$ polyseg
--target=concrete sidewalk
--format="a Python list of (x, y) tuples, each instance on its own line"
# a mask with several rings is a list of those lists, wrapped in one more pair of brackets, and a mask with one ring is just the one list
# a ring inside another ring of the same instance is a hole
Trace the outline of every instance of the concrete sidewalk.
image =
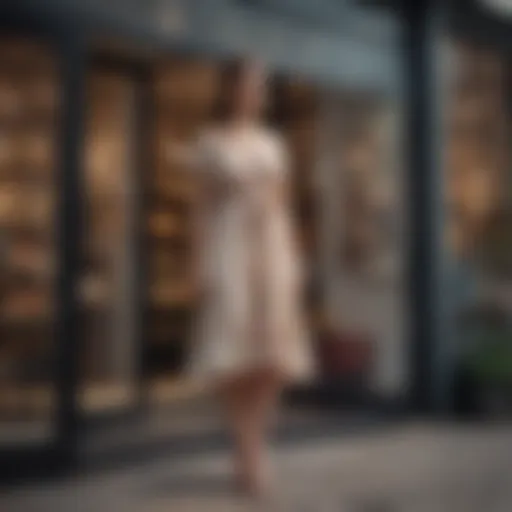
[(415, 423), (401, 425), (385, 432), (352, 439), (318, 441), (278, 448), (276, 455), (276, 466), (280, 486), (273, 501), (257, 507), (236, 496), (230, 489), (229, 461), (226, 455), (198, 456), (175, 463), (164, 457), (139, 467), (100, 473), (58, 484), (14, 490), (0, 498), (0, 510), (8, 512), (187, 512), (230, 512), (259, 510), (270, 512), (509, 512), (512, 508), (512, 427), (500, 425), (474, 427), (447, 425), (430, 425)]

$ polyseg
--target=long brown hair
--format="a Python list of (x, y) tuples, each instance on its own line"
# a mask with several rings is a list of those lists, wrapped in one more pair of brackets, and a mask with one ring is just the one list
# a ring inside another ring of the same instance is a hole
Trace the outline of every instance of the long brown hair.
[[(224, 61), (221, 65), (217, 86), (217, 96), (214, 102), (211, 114), (212, 121), (217, 122), (223, 122), (229, 119), (235, 112), (235, 108), (234, 99), (236, 95), (236, 89), (240, 84), (246, 72), (251, 66), (253, 62), (251, 58), (243, 58), (239, 57)], [(271, 86), (269, 82), (267, 86), (270, 91)], [(262, 116), (266, 113), (262, 111)]]
[(242, 78), (249, 64), (247, 60), (240, 58), (235, 58), (221, 64), (217, 86), (217, 96), (214, 102), (211, 114), (212, 120), (218, 122), (223, 122), (229, 119), (234, 113), (234, 105), (233, 100), (236, 89), (239, 85)]

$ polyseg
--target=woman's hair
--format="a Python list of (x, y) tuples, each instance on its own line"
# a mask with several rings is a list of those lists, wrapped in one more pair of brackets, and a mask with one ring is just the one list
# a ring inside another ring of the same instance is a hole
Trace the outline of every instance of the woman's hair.
[(240, 58), (236, 58), (222, 63), (219, 75), (217, 94), (212, 111), (212, 117), (214, 121), (224, 121), (234, 114), (234, 97), (237, 89), (249, 64), (247, 60)]

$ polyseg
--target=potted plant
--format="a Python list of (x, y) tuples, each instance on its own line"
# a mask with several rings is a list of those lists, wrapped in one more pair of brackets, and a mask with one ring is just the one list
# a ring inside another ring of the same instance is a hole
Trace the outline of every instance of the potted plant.
[(512, 209), (502, 208), (497, 210), (482, 231), (475, 248), (474, 254), (477, 258), (473, 261), (477, 271), (478, 279), (483, 286), (485, 299), (464, 312), (461, 319), (462, 337), (463, 346), (455, 384), (456, 406), (460, 412), (501, 412), (512, 409), (512, 330), (511, 319), (512, 311), (510, 297), (512, 297)]
[(455, 383), (456, 405), (458, 412), (492, 414), (508, 412), (512, 412), (512, 332), (507, 311), (495, 303), (480, 304), (465, 313), (462, 319), (464, 328), (463, 347)]

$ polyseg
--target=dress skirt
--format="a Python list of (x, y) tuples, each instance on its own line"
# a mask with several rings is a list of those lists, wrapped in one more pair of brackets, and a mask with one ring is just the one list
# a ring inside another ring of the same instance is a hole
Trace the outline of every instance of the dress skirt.
[(254, 173), (255, 179), (244, 179), (232, 183), (223, 176), (224, 194), (220, 194), (205, 216), (206, 228), (201, 250), (202, 281), (204, 285), (204, 299), (198, 309), (193, 331), (189, 369), (191, 376), (209, 386), (259, 370), (271, 370), (277, 372), (287, 381), (299, 381), (311, 378), (314, 372), (309, 337), (307, 332), (302, 304), (302, 274), (295, 246), (290, 214), (285, 203), (269, 201), (269, 179)]

